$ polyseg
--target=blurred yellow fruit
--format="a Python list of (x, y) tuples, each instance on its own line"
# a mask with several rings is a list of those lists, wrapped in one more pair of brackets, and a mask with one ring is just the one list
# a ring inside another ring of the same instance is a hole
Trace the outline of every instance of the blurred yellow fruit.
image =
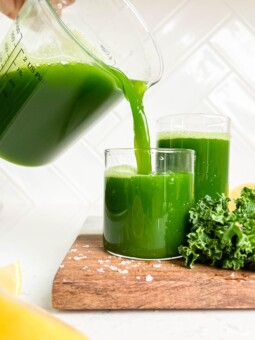
[(0, 290), (0, 340), (78, 340), (88, 340), (88, 338), (82, 334), (45, 311), (35, 306), (26, 303), (19, 299)]
[(239, 198), (242, 190), (245, 187), (252, 188), (250, 189), (255, 189), (255, 183), (245, 183), (240, 185), (239, 185), (230, 190), (229, 195), (230, 199), (231, 197), (231, 202), (229, 203), (229, 207), (230, 211), (232, 211), (236, 208), (235, 207), (234, 199)]
[(7, 265), (3, 267), (0, 267), (0, 288), (11, 294), (16, 295), (20, 295), (22, 283), (22, 274), (20, 264), (17, 260), (17, 262)]

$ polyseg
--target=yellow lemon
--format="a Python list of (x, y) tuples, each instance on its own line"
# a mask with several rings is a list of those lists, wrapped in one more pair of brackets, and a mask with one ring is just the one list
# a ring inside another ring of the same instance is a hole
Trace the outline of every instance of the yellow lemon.
[(26, 303), (20, 299), (6, 293), (0, 289), (0, 340), (22, 340), (26, 339), (30, 340), (89, 340), (86, 336), (54, 317), (49, 313), (33, 305)]
[(22, 283), (22, 276), (21, 267), (19, 261), (16, 262), (2, 267), (0, 267), (0, 288), (11, 294), (16, 295), (20, 295)]
[(230, 211), (232, 211), (236, 208), (235, 207), (234, 199), (239, 198), (242, 190), (245, 187), (252, 188), (250, 189), (255, 189), (255, 183), (243, 183), (245, 184), (241, 184), (231, 189), (229, 193), (229, 198), (230, 196), (231, 202), (229, 203), (229, 207)]

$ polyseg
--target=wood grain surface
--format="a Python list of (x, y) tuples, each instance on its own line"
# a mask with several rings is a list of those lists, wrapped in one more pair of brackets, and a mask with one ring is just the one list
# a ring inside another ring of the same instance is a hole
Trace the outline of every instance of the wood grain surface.
[(167, 261), (153, 261), (131, 260), (110, 255), (104, 251), (102, 244), (102, 235), (79, 235), (67, 254), (54, 279), (52, 295), (53, 307), (57, 309), (68, 310), (128, 309), (246, 309), (255, 308), (255, 269), (233, 271), (213, 268), (205, 265), (196, 264), (193, 269), (186, 269), (182, 259)]

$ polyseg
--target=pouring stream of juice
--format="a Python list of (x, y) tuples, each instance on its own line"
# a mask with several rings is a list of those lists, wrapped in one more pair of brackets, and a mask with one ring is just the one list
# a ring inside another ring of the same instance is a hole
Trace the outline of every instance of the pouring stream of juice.
[[(147, 84), (141, 81), (129, 80), (125, 75), (115, 68), (111, 68), (111, 72), (116, 76), (116, 78), (120, 83), (123, 92), (130, 105), (133, 117), (134, 141), (134, 149), (148, 149), (150, 148), (150, 137), (148, 124), (144, 109), (143, 102), (143, 97), (145, 92), (147, 88)], [(135, 151), (137, 166), (137, 172), (140, 174), (147, 174), (151, 173), (151, 159), (149, 149), (148, 153), (143, 152), (141, 156), (138, 150), (137, 150)]]

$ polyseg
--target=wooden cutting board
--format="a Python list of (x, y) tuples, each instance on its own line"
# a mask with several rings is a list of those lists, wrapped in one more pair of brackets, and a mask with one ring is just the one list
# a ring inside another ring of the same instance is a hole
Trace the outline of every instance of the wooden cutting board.
[(234, 271), (218, 269), (203, 265), (196, 264), (193, 269), (186, 269), (182, 259), (169, 261), (146, 261), (130, 260), (113, 256), (105, 252), (102, 245), (102, 235), (81, 234), (75, 241), (63, 261), (54, 279), (52, 295), (53, 307), (57, 309), (68, 310), (128, 309), (240, 309), (255, 308), (255, 269)]

